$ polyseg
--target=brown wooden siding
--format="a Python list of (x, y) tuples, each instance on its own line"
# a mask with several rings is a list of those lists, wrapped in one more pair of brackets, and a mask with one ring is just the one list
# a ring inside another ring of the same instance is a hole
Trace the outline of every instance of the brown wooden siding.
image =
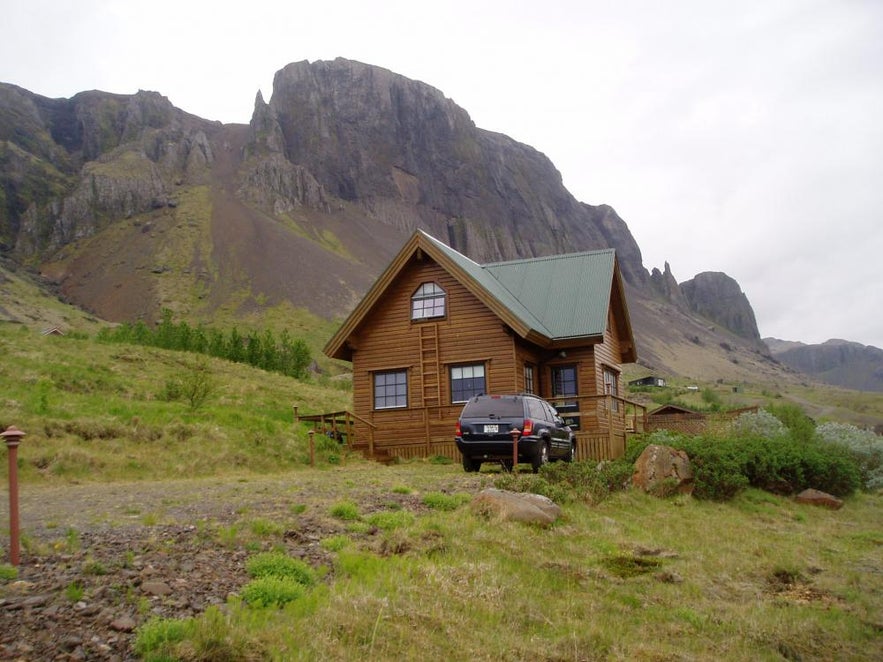
[[(524, 393), (524, 364), (535, 365), (535, 393), (551, 400), (551, 368), (558, 365), (576, 365), (581, 424), (577, 436), (579, 458), (610, 459), (623, 455), (629, 424), (617, 400), (604, 396), (603, 365), (619, 371), (621, 348), (612, 314), (602, 344), (566, 348), (566, 357), (560, 357), (557, 350), (538, 347), (514, 335), (490, 309), (434, 261), (414, 255), (350, 336), (353, 352), (353, 410), (358, 416), (354, 425), (355, 446), (405, 458), (443, 455), (459, 460), (454, 438), (455, 425), (463, 404), (451, 402), (449, 370), (452, 365), (478, 363), (485, 364), (486, 390), (492, 393)], [(399, 409), (374, 410), (373, 373), (390, 370), (406, 370), (408, 381), (408, 407)], [(411, 322), (411, 295), (425, 282), (435, 282), (447, 293), (445, 318)]]
[[(357, 348), (353, 355), (353, 410), (375, 425), (374, 446), (406, 457), (415, 452), (436, 454), (435, 449), (451, 451), (446, 445), (453, 444), (454, 426), (462, 406), (451, 403), (449, 369), (453, 364), (484, 363), (487, 391), (492, 392), (513, 392), (517, 387), (514, 342), (512, 335), (492, 312), (454, 278), (432, 261), (413, 259), (402, 271), (398, 279), (356, 331)], [(373, 400), (373, 372), (392, 369), (406, 370), (408, 375), (408, 407), (403, 409), (375, 410)], [(437, 320), (411, 321), (411, 296), (421, 284), (432, 281), (446, 291), (446, 317)], [(366, 424), (357, 424), (356, 436), (361, 439), (368, 431)]]

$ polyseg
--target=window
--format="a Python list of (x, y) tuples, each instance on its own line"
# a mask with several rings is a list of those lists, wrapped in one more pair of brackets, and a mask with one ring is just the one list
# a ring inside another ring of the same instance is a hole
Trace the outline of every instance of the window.
[(374, 374), (374, 408), (379, 409), (398, 408), (407, 407), (407, 372), (403, 370), (392, 372), (379, 372)]
[(607, 367), (604, 367), (603, 371), (604, 381), (605, 393), (609, 395), (618, 395), (618, 373)]
[(530, 364), (524, 364), (524, 392), (533, 394), (537, 392), (535, 390), (534, 371), (534, 365)]
[[(555, 366), (551, 367), (552, 387), (552, 395), (556, 398), (566, 397), (571, 398), (578, 395), (577, 372), (576, 364), (565, 366)], [(573, 430), (580, 429), (580, 413), (579, 399), (561, 399), (554, 402), (555, 408), (558, 413)]]
[[(619, 373), (610, 368), (605, 366), (603, 370), (604, 386), (605, 394), (609, 395), (618, 396), (618, 385)], [(613, 411), (618, 411), (618, 401), (614, 399), (611, 406)]]
[(450, 368), (451, 390), (451, 401), (454, 403), (467, 401), (474, 396), (482, 394), (486, 392), (485, 371), (484, 363), (472, 365), (454, 366)]
[(551, 368), (552, 380), (552, 396), (569, 396), (578, 394), (577, 385), (577, 372), (575, 364), (568, 366), (556, 366)]
[(435, 283), (429, 282), (421, 285), (412, 296), (411, 301), (411, 320), (417, 320), (441, 317), (445, 317), (445, 302), (446, 296), (444, 290)]

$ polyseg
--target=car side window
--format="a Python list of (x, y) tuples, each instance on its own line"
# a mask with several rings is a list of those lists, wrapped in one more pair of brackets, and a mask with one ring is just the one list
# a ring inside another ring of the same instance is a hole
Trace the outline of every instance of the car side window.
[(547, 420), (547, 416), (545, 414), (542, 402), (532, 399), (527, 400), (528, 406), (528, 410), (530, 417), (539, 420)]

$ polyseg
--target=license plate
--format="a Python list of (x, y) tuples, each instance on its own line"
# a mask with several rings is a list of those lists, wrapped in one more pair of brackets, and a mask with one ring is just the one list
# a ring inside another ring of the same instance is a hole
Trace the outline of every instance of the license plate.
[(485, 425), (484, 428), (484, 432), (487, 433), (498, 433), (499, 431), (499, 425), (497, 424), (493, 424), (491, 425)]

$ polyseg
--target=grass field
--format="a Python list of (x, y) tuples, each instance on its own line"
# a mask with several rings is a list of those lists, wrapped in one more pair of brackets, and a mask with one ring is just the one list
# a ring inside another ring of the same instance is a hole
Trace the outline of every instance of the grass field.
[[(139, 624), (138, 649), (145, 659), (416, 660), (883, 660), (883, 496), (862, 494), (849, 498), (841, 511), (822, 510), (753, 489), (722, 505), (681, 496), (662, 500), (629, 489), (596, 504), (565, 503), (562, 518), (549, 529), (488, 520), (470, 511), (470, 496), (497, 479), (493, 471), (468, 476), (455, 464), (415, 461), (384, 467), (349, 456), (333, 442), (323, 440), (316, 469), (307, 465), (307, 429), (292, 423), (291, 406), (305, 413), (347, 408), (351, 396), (344, 383), (326, 377), (299, 381), (238, 365), (149, 348), (99, 344), (89, 339), (40, 337), (25, 328), (0, 327), (0, 426), (15, 424), (27, 433), (20, 449), (21, 481), (32, 498), (82, 499), (115, 486), (127, 494), (193, 486), (191, 500), (206, 499), (207, 484), (238, 487), (242, 514), (234, 526), (204, 518), (195, 523), (220, 545), (233, 545), (252, 554), (295, 551), (285, 531), (309, 532), (326, 553), (326, 562), (312, 569), (317, 579), (282, 606), (257, 607), (234, 595), (224, 607), (185, 621), (148, 620)], [(173, 393), (193, 373), (211, 381), (210, 394), (197, 406)], [(181, 520), (168, 502), (145, 505), (136, 514), (146, 527)], [(52, 523), (62, 541), (69, 524), (58, 509)], [(82, 524), (118, 527), (124, 522), (105, 515)], [(268, 494), (281, 509), (260, 510)], [(410, 495), (410, 505), (402, 507), (400, 495)]]

